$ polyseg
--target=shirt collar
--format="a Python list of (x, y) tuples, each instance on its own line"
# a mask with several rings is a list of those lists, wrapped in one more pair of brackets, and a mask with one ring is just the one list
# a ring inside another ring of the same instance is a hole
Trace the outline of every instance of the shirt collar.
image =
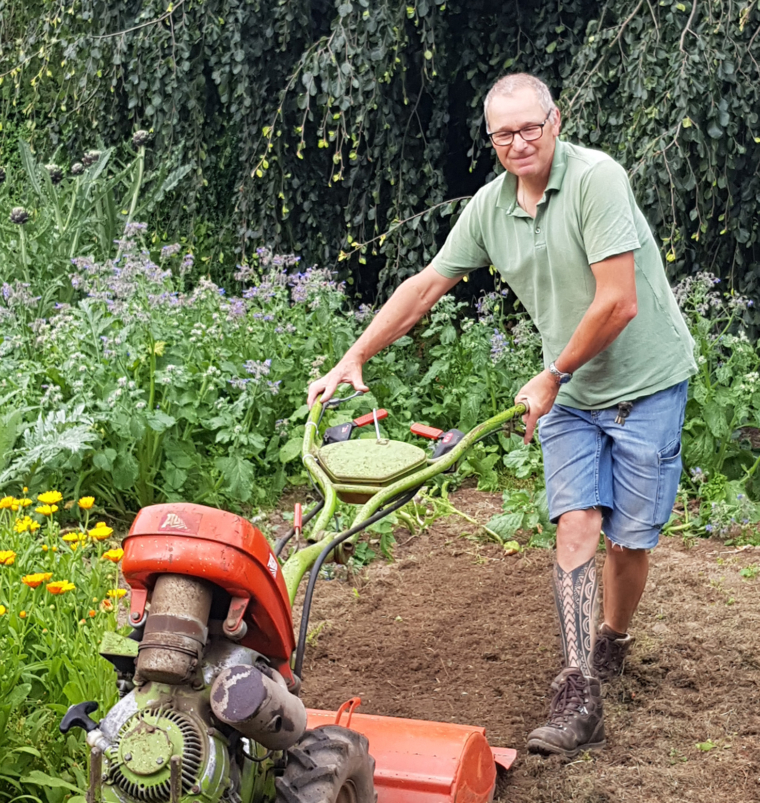
[[(517, 177), (513, 174), (507, 172), (505, 174), (497, 202), (497, 208), (504, 209), (507, 213), (517, 216), (526, 216), (527, 214), (517, 203)], [(544, 196), (551, 190), (558, 191), (561, 187), (567, 167), (567, 145), (558, 137), (555, 142), (555, 149), (549, 178)]]

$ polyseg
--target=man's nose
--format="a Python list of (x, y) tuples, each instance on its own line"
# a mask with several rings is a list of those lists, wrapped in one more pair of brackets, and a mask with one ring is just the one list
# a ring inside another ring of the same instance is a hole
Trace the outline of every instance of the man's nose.
[(514, 136), (512, 144), (512, 151), (516, 150), (520, 152), (526, 149), (529, 145), (518, 132)]

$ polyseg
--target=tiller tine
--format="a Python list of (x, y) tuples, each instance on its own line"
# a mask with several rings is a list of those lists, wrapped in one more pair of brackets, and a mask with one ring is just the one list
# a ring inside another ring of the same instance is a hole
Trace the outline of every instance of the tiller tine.
[(349, 716), (340, 721), (345, 704), (339, 713), (308, 709), (308, 725), (309, 729), (325, 725), (340, 724), (365, 735), (369, 741), (369, 750), (376, 762), (374, 779), (379, 803), (487, 803), (492, 800), (496, 781), (497, 765), (508, 770), (516, 756), (516, 751), (504, 748), (490, 748), (483, 728), (452, 724), (353, 713), (354, 704), (349, 710)]

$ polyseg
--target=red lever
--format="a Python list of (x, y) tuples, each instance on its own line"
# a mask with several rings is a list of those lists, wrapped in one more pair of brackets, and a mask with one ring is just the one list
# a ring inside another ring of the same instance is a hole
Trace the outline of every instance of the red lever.
[(412, 433), (421, 437), (433, 440), (438, 440), (443, 434), (443, 430), (417, 423), (414, 423), (410, 428)]
[[(354, 425), (357, 427), (361, 427), (374, 423), (374, 413), (369, 413), (353, 420)], [(377, 418), (379, 421), (388, 417), (388, 411), (385, 409), (380, 409), (376, 411)]]
[(302, 507), (301, 503), (295, 503), (294, 512), (294, 529), (300, 533), (302, 526)]

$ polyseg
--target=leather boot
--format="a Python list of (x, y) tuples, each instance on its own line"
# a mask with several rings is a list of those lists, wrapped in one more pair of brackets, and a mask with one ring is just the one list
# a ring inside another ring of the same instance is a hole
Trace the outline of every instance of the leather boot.
[(586, 677), (576, 668), (570, 667), (563, 670), (554, 680), (551, 688), (555, 693), (551, 703), (549, 719), (547, 724), (534, 730), (529, 736), (527, 746), (529, 752), (546, 755), (559, 754), (571, 759), (586, 750), (602, 747), (605, 743), (603, 711), (599, 679)]
[(597, 634), (592, 659), (593, 672), (603, 684), (608, 683), (613, 679), (622, 675), (626, 658), (635, 640), (631, 635), (627, 634), (620, 636), (607, 628), (604, 624)]

